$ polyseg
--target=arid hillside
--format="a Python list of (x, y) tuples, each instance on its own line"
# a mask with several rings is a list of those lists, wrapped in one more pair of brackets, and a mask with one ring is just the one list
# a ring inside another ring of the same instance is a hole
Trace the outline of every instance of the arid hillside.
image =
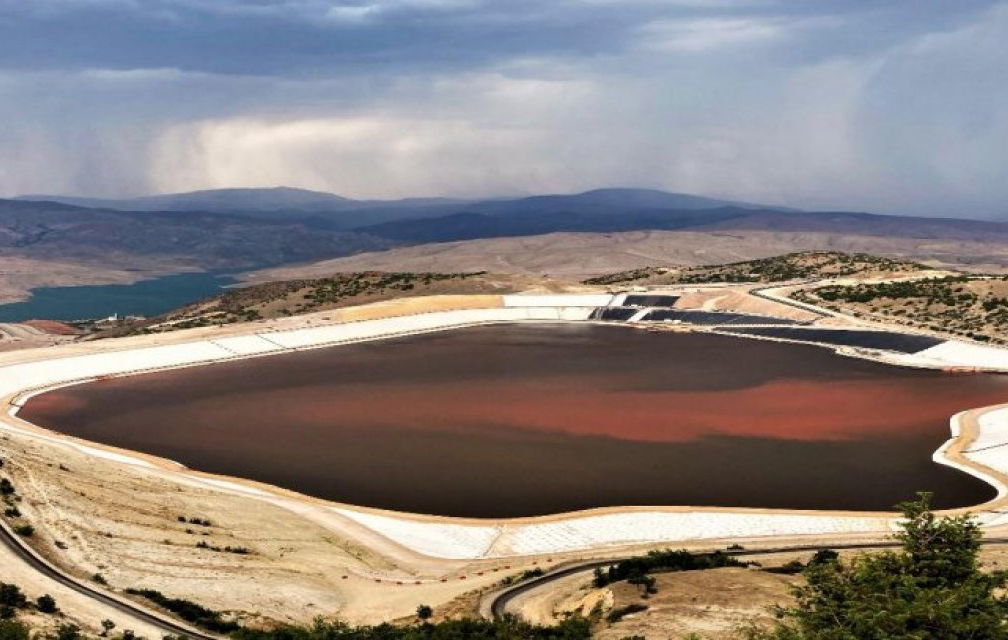
[(89, 209), (54, 203), (0, 200), (0, 295), (10, 299), (23, 298), (29, 289), (40, 286), (119, 283), (171, 273), (212, 269), (246, 269), (264, 265), (280, 264), (352, 254), (358, 251), (392, 246), (392, 242), (354, 232), (320, 229), (299, 221), (272, 221), (234, 215), (193, 212), (129, 212)]
[(718, 265), (698, 266), (681, 268), (651, 267), (615, 273), (586, 279), (585, 284), (599, 285), (620, 284), (648, 285), (693, 284), (723, 282), (752, 283), (788, 281), (798, 279), (852, 276), (867, 277), (924, 271), (928, 267), (913, 261), (880, 257), (862, 253), (852, 254), (833, 251), (804, 251), (777, 256)]
[(419, 245), (252, 272), (246, 278), (254, 282), (323, 276), (338, 272), (378, 270), (383, 271), (471, 271), (547, 275), (577, 279), (648, 267), (672, 267), (720, 264), (774, 256), (804, 250), (822, 250), (869, 254), (918, 261), (933, 267), (998, 272), (1008, 269), (1008, 241), (996, 237), (967, 240), (944, 240), (932, 237), (911, 238), (817, 232), (800, 232), (752, 230), (743, 232), (725, 231), (635, 231), (616, 233), (556, 233), (533, 236), (485, 239)]
[(539, 285), (539, 280), (512, 276), (496, 276), (484, 273), (390, 272), (335, 273), (331, 277), (270, 282), (231, 290), (226, 293), (190, 304), (166, 314), (138, 321), (125, 319), (117, 326), (107, 326), (98, 332), (99, 338), (142, 333), (156, 333), (173, 330), (290, 316), (394, 299), (398, 297), (452, 294), (502, 294)]
[(791, 294), (793, 298), (862, 318), (949, 334), (982, 342), (1008, 343), (1008, 283), (1005, 276), (963, 275), (914, 279), (859, 282), (848, 282), (808, 289), (800, 289)]

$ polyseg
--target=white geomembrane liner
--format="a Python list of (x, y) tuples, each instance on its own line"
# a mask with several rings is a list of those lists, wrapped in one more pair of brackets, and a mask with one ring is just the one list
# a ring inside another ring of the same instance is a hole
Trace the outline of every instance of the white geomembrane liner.
[(516, 294), (502, 296), (504, 307), (567, 307), (571, 306), (594, 307), (609, 306), (614, 297), (612, 294)]
[(643, 511), (578, 517), (541, 523), (518, 525), (508, 529), (495, 550), (499, 554), (535, 554), (639, 543), (780, 535), (825, 534), (888, 530), (888, 521), (878, 518), (847, 516), (709, 512), (699, 511), (677, 512)]
[[(381, 514), (349, 508), (331, 507), (337, 513), (416, 552), (434, 557), (468, 559), (559, 552), (621, 545), (764, 536), (874, 532), (891, 529), (894, 520), (851, 515), (712, 511), (639, 511), (562, 517), (522, 523), (508, 522), (481, 524), (450, 520), (422, 520), (408, 514)], [(0, 395), (12, 395), (101, 377), (200, 364), (291, 350), (502, 322), (586, 321), (595, 307), (609, 305), (614, 299), (610, 294), (504, 295), (504, 308), (444, 311), (283, 331), (273, 330), (185, 343), (71, 356), (0, 367)], [(1008, 350), (949, 341), (915, 354), (892, 358), (902, 364), (987, 367), (1008, 370)], [(979, 437), (966, 457), (997, 471), (1008, 473), (1008, 438), (1008, 409), (997, 409), (983, 415), (979, 421)], [(13, 423), (1, 422), (0, 428), (18, 431), (43, 440), (57, 442), (94, 456), (124, 463), (149, 466), (146, 461), (46, 434), (24, 431)], [(179, 480), (229, 490), (276, 502), (284, 499), (226, 481), (186, 475)], [(1008, 513), (987, 511), (979, 515), (986, 525), (1008, 523)], [(998, 486), (998, 480), (972, 471)]]
[(237, 336), (222, 338), (216, 338), (209, 341), (233, 353), (238, 356), (247, 355), (256, 355), (283, 350), (283, 347), (264, 338), (259, 335), (241, 335)]
[(983, 414), (978, 418), (979, 432), (975, 440), (970, 444), (968, 452), (972, 452), (1001, 446), (1008, 445), (1008, 408), (993, 410)]
[(975, 367), (1008, 370), (1008, 350), (1002, 348), (968, 343), (955, 340), (950, 340), (918, 352), (912, 355), (918, 359), (952, 366)]
[(501, 533), (502, 526), (457, 524), (446, 522), (426, 522), (413, 520), (403, 517), (382, 515), (336, 507), (332, 507), (334, 511), (416, 552), (429, 556), (453, 559), (472, 559), (486, 557), (491, 545)]
[(336, 507), (332, 509), (405, 547), (426, 555), (454, 559), (494, 558), (551, 553), (637, 544), (694, 540), (813, 534), (836, 534), (860, 532), (889, 532), (892, 522), (882, 518), (850, 516), (775, 514), (690, 511), (680, 512), (644, 511), (566, 517), (562, 519), (532, 523), (487, 525), (416, 520), (407, 516), (385, 515)]

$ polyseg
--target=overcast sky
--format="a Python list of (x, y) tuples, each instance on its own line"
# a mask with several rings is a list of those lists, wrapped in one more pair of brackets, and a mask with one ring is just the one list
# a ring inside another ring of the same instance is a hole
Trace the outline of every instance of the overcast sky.
[(291, 185), (365, 198), (436, 195), (473, 196), (576, 191), (603, 186), (642, 186), (805, 207), (969, 216), (1008, 214), (1008, 2), (957, 0), (359, 0), (0, 0), (0, 195), (55, 193), (113, 196), (222, 187)]

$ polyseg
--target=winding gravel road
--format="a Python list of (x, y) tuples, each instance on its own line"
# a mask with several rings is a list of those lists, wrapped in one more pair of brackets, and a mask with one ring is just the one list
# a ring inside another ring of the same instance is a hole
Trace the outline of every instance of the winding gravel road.
[[(506, 613), (508, 604), (519, 596), (555, 581), (575, 574), (592, 571), (596, 568), (610, 566), (631, 557), (631, 555), (612, 559), (591, 561), (558, 567), (543, 575), (489, 594), (481, 601), (480, 612), (483, 617), (491, 619), (498, 619)], [(815, 551), (826, 549), (839, 550), (898, 548), (903, 545), (898, 542), (867, 542), (827, 545), (800, 545), (731, 551), (723, 551), (729, 555), (740, 557), (746, 556)], [(982, 541), (983, 545), (1000, 544), (1008, 544), (1008, 538), (990, 538)]]
[(33, 570), (78, 593), (123, 613), (132, 619), (157, 628), (170, 635), (182, 635), (200, 640), (216, 640), (219, 636), (209, 635), (183, 623), (177, 622), (166, 616), (151, 611), (106, 592), (92, 587), (61, 571), (43, 558), (14, 533), (5, 522), (0, 521), (0, 542)]

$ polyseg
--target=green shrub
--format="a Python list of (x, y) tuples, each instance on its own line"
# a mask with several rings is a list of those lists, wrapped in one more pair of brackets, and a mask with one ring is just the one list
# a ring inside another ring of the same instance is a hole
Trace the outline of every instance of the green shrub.
[(29, 640), (30, 634), (27, 626), (19, 621), (11, 619), (0, 619), (0, 640)]
[(155, 590), (149, 589), (137, 589), (131, 588), (126, 590), (126, 593), (141, 596), (174, 613), (184, 620), (207, 630), (219, 633), (230, 633), (241, 628), (236, 622), (221, 620), (221, 613), (207, 608), (193, 602), (179, 598), (170, 598)]
[(591, 623), (587, 619), (575, 616), (567, 619), (555, 626), (544, 627), (528, 624), (512, 616), (508, 615), (494, 621), (475, 619), (451, 620), (437, 623), (406, 627), (398, 627), (387, 623), (374, 626), (354, 627), (338, 621), (330, 621), (319, 618), (311, 625), (306, 627), (284, 626), (270, 630), (257, 630), (244, 628), (232, 634), (233, 640), (588, 640), (591, 636)]
[(9, 607), (18, 608), (25, 606), (26, 602), (26, 598), (17, 585), (0, 582), (0, 605)]
[(796, 606), (776, 609), (778, 620), (771, 629), (750, 628), (745, 635), (751, 640), (825, 640), (885, 638), (1008, 640), (1008, 603), (1002, 594), (1008, 580), (1004, 572), (981, 573), (977, 559), (981, 535), (977, 520), (967, 516), (937, 518), (929, 507), (929, 494), (921, 494), (917, 501), (902, 505), (904, 518), (903, 532), (897, 536), (903, 543), (903, 551), (874, 553), (858, 556), (846, 564), (833, 557), (810, 563), (803, 574), (807, 583), (794, 589)]
[(44, 594), (36, 600), (36, 605), (39, 611), (43, 613), (54, 613), (58, 610), (55, 599), (48, 594)]
[(29, 537), (33, 536), (34, 532), (34, 527), (29, 524), (21, 524), (13, 527), (13, 531), (18, 535), (25, 537)]
[(748, 563), (743, 562), (732, 556), (719, 551), (711, 553), (693, 553), (683, 550), (665, 550), (663, 551), (652, 551), (645, 555), (621, 561), (605, 569), (601, 568), (595, 569), (593, 581), (596, 587), (602, 587), (615, 582), (657, 571), (679, 571), (702, 570), (725, 567), (747, 567)]
[(83, 637), (80, 628), (73, 624), (64, 623), (58, 627), (56, 633), (52, 636), (52, 640), (81, 640)]
[(639, 603), (632, 603), (625, 606), (613, 609), (606, 617), (607, 622), (614, 623), (618, 621), (627, 615), (647, 610), (649, 606)]

